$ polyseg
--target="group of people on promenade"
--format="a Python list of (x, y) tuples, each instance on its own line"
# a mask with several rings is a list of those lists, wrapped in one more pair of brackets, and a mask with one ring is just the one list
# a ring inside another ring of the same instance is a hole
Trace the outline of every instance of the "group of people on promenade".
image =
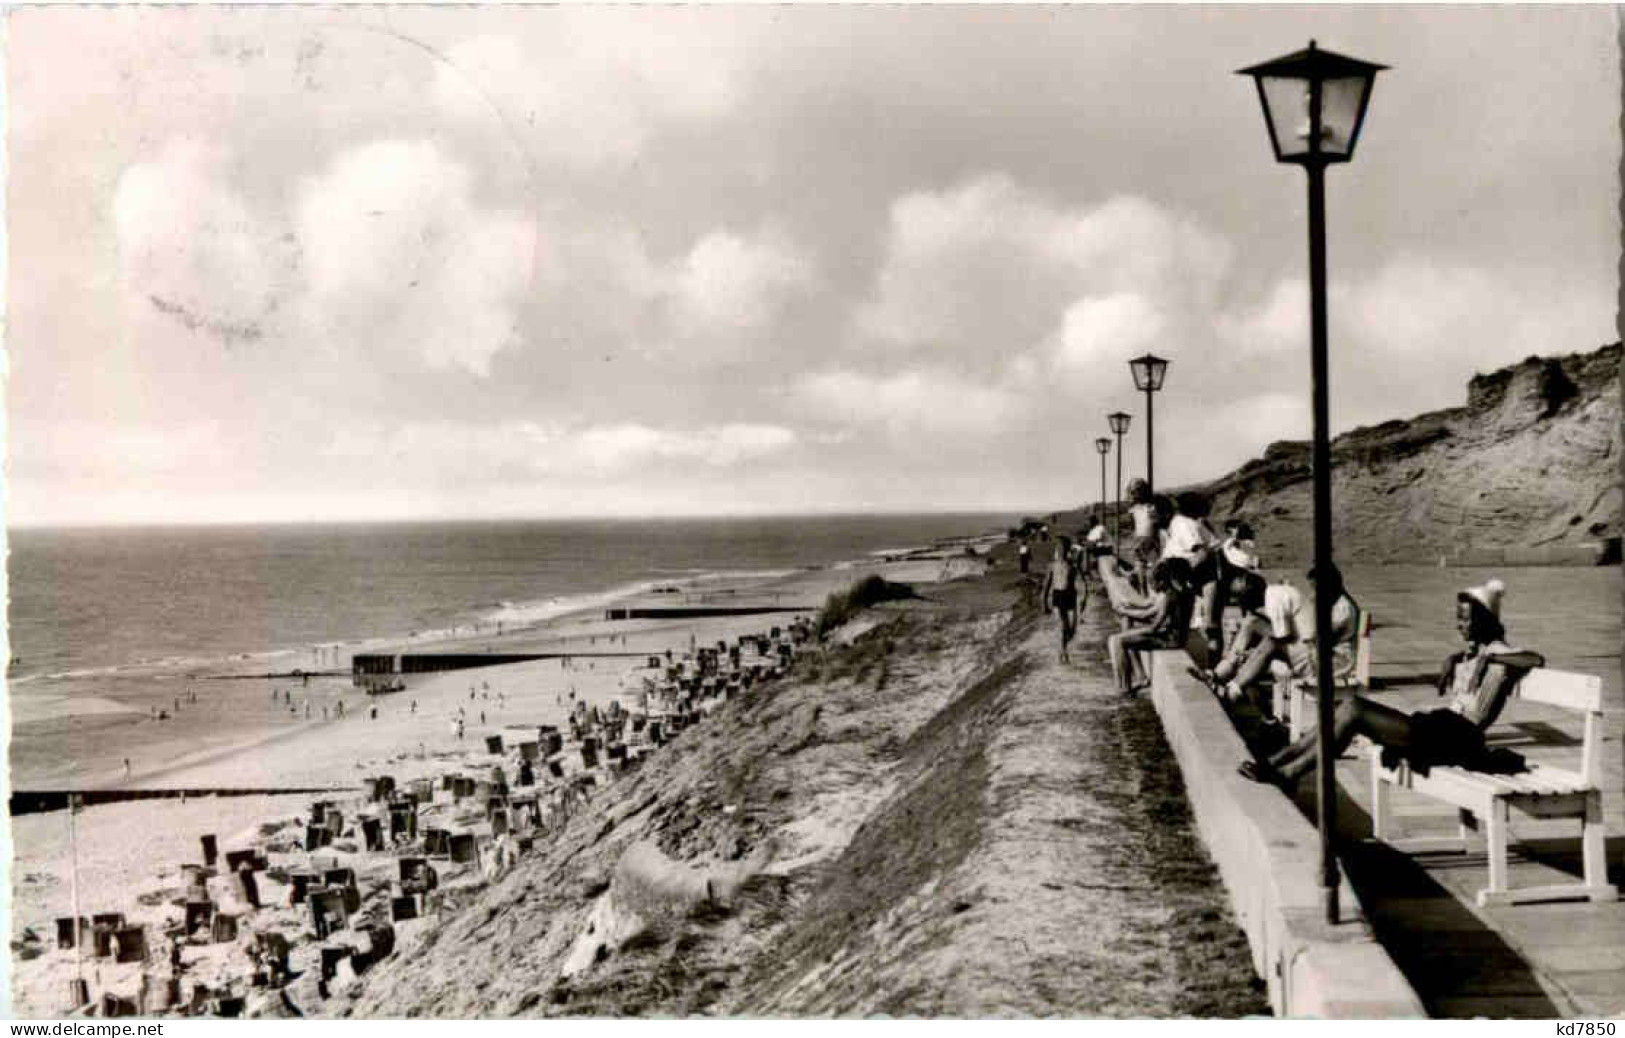
[[(1276, 679), (1315, 685), (1318, 638), (1314, 594), (1330, 595), (1334, 682), (1344, 690), (1353, 684), (1361, 609), (1334, 566), (1322, 577), (1312, 567), (1306, 575), (1313, 594), (1305, 594), (1285, 575), (1271, 582), (1262, 572), (1254, 528), (1242, 518), (1225, 521), (1221, 535), (1210, 526), (1210, 503), (1202, 493), (1155, 496), (1142, 479), (1129, 485), (1132, 536), (1121, 558), (1106, 531), (1103, 509), (1096, 511), (1081, 543), (1058, 536), (1042, 583), (1042, 607), (1058, 615), (1063, 663), (1076, 633), (1079, 611), (1087, 602), (1090, 559), (1122, 628), (1105, 639), (1117, 690), (1129, 697), (1150, 686), (1142, 653), (1162, 649), (1186, 649), (1196, 662), (1189, 671), (1228, 704), (1248, 703), (1266, 716), (1263, 682)], [(1448, 707), (1410, 714), (1365, 695), (1339, 694), (1332, 738), (1339, 753), (1359, 734), (1382, 745), (1390, 759), (1404, 759), (1420, 769), (1451, 762), (1489, 771), (1518, 770), (1516, 755), (1487, 750), (1484, 738), (1525, 673), (1545, 663), (1541, 655), (1511, 647), (1500, 617), (1505, 585), (1495, 579), (1456, 594), (1456, 627), (1465, 647), (1445, 661), (1438, 680), (1438, 694), (1450, 697)], [(1251, 779), (1289, 787), (1315, 768), (1316, 733), (1312, 730), (1274, 754), (1242, 763), (1241, 772)], [(1226, 630), (1226, 607), (1239, 611), (1239, 621)]]

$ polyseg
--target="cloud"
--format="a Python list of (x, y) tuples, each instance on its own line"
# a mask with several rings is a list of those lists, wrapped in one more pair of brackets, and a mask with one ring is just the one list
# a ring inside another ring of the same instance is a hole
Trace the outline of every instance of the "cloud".
[(199, 476), (217, 478), (230, 473), (242, 445), (234, 441), (232, 429), (218, 419), (173, 413), (166, 424), (162, 417), (139, 422), (111, 422), (104, 417), (65, 416), (54, 423), (49, 437), (26, 435), (14, 439), (13, 448), (19, 448), (10, 465), (13, 473), (31, 476), (65, 476), (102, 482), (144, 485), (148, 479)]
[(663, 430), (635, 423), (590, 428), (574, 435), (562, 445), (567, 466), (578, 460), (590, 471), (622, 470), (655, 462), (690, 461), (713, 467), (727, 466), (773, 454), (792, 445), (797, 438), (790, 429), (781, 426), (752, 424), (730, 424), (691, 431)]
[(724, 41), (699, 34), (681, 14), (557, 8), (547, 12), (546, 31), (524, 38), (484, 35), (464, 40), (447, 49), (430, 88), (433, 104), (456, 119), (484, 121), (499, 111), (510, 129), (520, 129), (534, 153), (581, 171), (632, 162), (666, 124), (708, 119), (730, 111), (739, 97), (738, 52)]
[(897, 436), (925, 434), (989, 434), (1006, 429), (1021, 414), (1021, 397), (1010, 389), (976, 384), (947, 372), (915, 369), (886, 375), (873, 375), (844, 370), (803, 375), (791, 386), (790, 399), (803, 412), (822, 421), (882, 428)]
[[(1333, 418), (1336, 429), (1461, 403), (1467, 378), (1534, 354), (1555, 354), (1595, 348), (1612, 336), (1611, 290), (1606, 285), (1516, 268), (1491, 269), (1449, 259), (1402, 255), (1373, 271), (1336, 280), (1328, 288)], [(1241, 363), (1279, 365), (1284, 359), (1295, 370), (1308, 371), (1309, 307), (1307, 284), (1300, 276), (1279, 279), (1258, 304), (1219, 314), (1215, 326), (1221, 340)]]
[(1077, 372), (1096, 372), (1107, 366), (1116, 369), (1124, 358), (1150, 350), (1164, 334), (1168, 322), (1155, 303), (1144, 296), (1133, 293), (1119, 293), (1114, 295), (1080, 299), (1068, 308), (1063, 318), (1055, 360), (1059, 367)]
[(1265, 356), (1288, 350), (1303, 351), (1309, 340), (1309, 296), (1307, 282), (1301, 278), (1284, 278), (1275, 284), (1266, 298), (1253, 308), (1219, 314), (1216, 321), (1216, 330), (1228, 347), (1244, 356)]
[(345, 429), (335, 434), (322, 453), (334, 460), (389, 459), (393, 467), (477, 482), (506, 475), (587, 478), (629, 475), (652, 467), (664, 470), (675, 463), (714, 469), (740, 465), (784, 451), (798, 443), (794, 430), (773, 424), (729, 423), (690, 429), (662, 428), (634, 422), (613, 423), (567, 428), (526, 421), (485, 424), (447, 421), (405, 422), (391, 428), (374, 425)]
[(319, 334), (370, 352), (389, 351), (410, 357), (435, 370), (464, 370), (480, 377), (489, 374), (493, 357), (516, 341), (519, 300), (530, 278), (537, 243), (533, 226), (521, 213), (483, 208), (473, 201), (470, 171), (429, 142), (381, 140), (344, 150), (318, 175), (301, 184), (295, 220), (310, 282), (309, 317)]
[(813, 280), (812, 264), (783, 233), (765, 229), (750, 237), (717, 230), (703, 236), (677, 265), (673, 279), (672, 292), (681, 324), (695, 333), (710, 330), (755, 330), (764, 327), (790, 295), (809, 286)]
[(231, 157), (226, 152), (184, 139), (168, 143), (153, 160), (128, 166), (120, 176), (112, 198), (112, 217), (117, 239), (120, 278), (134, 307), (163, 316), (171, 325), (233, 345), (260, 339), (292, 280), (298, 249), (278, 234), (274, 222), (250, 206), (225, 180)]
[(946, 190), (914, 192), (892, 203), (883, 259), (871, 297), (857, 313), (859, 334), (895, 348), (943, 350), (963, 358), (998, 357), (1045, 342), (1064, 361), (1077, 358), (1089, 320), (1106, 320), (1112, 307), (1139, 306), (1141, 315), (1161, 314), (1160, 327), (1189, 322), (1184, 316), (1210, 312), (1230, 265), (1232, 250), (1223, 239), (1192, 220), (1135, 196), (1116, 196), (1093, 207), (1063, 208), (1050, 203), (1006, 175), (999, 173), (978, 177)]

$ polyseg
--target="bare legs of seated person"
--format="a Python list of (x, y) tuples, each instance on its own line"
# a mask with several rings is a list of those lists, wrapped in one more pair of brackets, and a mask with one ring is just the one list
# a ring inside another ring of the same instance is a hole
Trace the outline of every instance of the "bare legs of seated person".
[[(1383, 746), (1399, 750), (1410, 748), (1413, 735), (1412, 721), (1408, 713), (1354, 694), (1339, 700), (1335, 706), (1332, 731), (1333, 753), (1338, 756), (1345, 751), (1356, 735), (1364, 735)], [(1285, 786), (1291, 786), (1315, 768), (1317, 760), (1318, 730), (1312, 728), (1301, 737), (1264, 760), (1244, 762), (1240, 769), (1249, 779)]]
[(1152, 628), (1131, 628), (1110, 635), (1107, 640), (1107, 647), (1115, 681), (1119, 691), (1126, 695), (1150, 684), (1149, 676), (1144, 669), (1143, 651), (1166, 648), (1165, 639)]

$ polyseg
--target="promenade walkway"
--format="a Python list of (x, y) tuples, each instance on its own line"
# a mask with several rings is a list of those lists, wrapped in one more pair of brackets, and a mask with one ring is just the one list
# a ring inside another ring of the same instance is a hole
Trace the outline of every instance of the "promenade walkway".
[[(1481, 839), (1467, 854), (1405, 854), (1370, 840), (1369, 771), (1363, 752), (1353, 751), (1339, 762), (1341, 854), (1375, 932), (1433, 1016), (1453, 1018), (1619, 1017), (1625, 1014), (1625, 903), (1570, 902), (1479, 908), (1474, 895), (1486, 882), (1487, 862)], [(1620, 673), (1617, 610), (1598, 615), (1593, 594), (1588, 601), (1566, 601), (1554, 592), (1526, 596), (1507, 622), (1515, 643), (1543, 652), (1552, 667), (1595, 674), (1604, 678), (1604, 808), (1610, 880), (1625, 890), (1625, 704)], [(1457, 644), (1436, 587), (1420, 593), (1395, 579), (1360, 596), (1377, 617), (1373, 673), (1376, 698), (1406, 709), (1430, 709), (1441, 704), (1428, 681)], [(1524, 818), (1513, 812), (1512, 887), (1571, 881), (1580, 874), (1577, 824)], [(1572, 766), (1580, 744), (1581, 720), (1570, 712), (1513, 700), (1489, 738), (1534, 760)], [(1393, 799), (1400, 831), (1407, 835), (1448, 835), (1456, 833), (1456, 812), (1446, 804), (1398, 790)], [(1295, 799), (1308, 818), (1315, 818), (1313, 782), (1303, 782)], [(1596, 582), (1598, 571), (1569, 571), (1573, 579)], [(1509, 573), (1515, 604), (1524, 572)], [(1562, 574), (1545, 571), (1541, 579), (1559, 581)], [(1475, 581), (1458, 576), (1459, 587)]]

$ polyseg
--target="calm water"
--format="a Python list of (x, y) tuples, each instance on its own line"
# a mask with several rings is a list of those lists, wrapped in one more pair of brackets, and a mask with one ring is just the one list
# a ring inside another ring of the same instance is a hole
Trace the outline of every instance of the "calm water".
[(538, 618), (612, 589), (718, 572), (783, 570), (855, 559), (885, 549), (929, 544), (937, 539), (1005, 528), (1008, 516), (931, 515), (760, 519), (30, 530), (10, 532), (10, 627), (13, 679), (26, 688), (31, 678), (161, 660), (208, 660), (337, 642), (393, 637), (504, 617), (513, 620)]

